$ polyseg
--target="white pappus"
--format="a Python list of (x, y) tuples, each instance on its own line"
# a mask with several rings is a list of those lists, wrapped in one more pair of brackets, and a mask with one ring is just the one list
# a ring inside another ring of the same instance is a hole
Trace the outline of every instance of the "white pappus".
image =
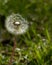
[(26, 20), (19, 14), (12, 14), (8, 16), (5, 21), (5, 26), (9, 33), (10, 32), (12, 34), (16, 35), (25, 33), (27, 30), (29, 26), (27, 20)]

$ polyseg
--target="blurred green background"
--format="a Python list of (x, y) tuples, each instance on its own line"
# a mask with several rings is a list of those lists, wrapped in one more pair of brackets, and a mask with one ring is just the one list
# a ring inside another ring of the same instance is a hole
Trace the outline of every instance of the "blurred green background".
[(13, 45), (13, 40), (12, 42), (13, 35), (12, 35), (6, 30), (5, 25), (5, 21), (6, 17), (12, 14), (13, 13), (18, 13), (24, 17), (26, 19), (27, 19), (28, 22), (32, 22), (33, 24), (29, 26), (29, 27), (28, 31), (24, 34), (23, 35), (19, 35), (17, 38), (17, 47), (15, 51), (15, 57), (14, 55), (13, 65), (52, 65), (52, 0), (0, 0), (0, 65), (7, 65), (9, 61), (12, 51)]

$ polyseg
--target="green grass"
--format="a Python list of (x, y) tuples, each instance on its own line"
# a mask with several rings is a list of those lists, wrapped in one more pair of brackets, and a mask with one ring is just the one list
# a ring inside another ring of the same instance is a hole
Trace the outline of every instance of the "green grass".
[[(17, 48), (21, 49), (20, 50), (16, 50), (15, 53), (13, 65), (52, 65), (52, 0), (45, 0), (47, 1), (41, 0), (21, 0), (23, 1), (19, 0), (8, 0), (8, 2), (6, 3), (4, 3), (4, 0), (1, 0), (0, 3), (0, 14), (6, 17), (8, 16), (6, 15), (9, 15), (13, 13), (18, 13), (22, 15), (25, 19), (27, 19), (28, 22), (33, 22), (33, 24), (29, 26), (29, 27), (28, 31), (24, 34), (19, 36), (17, 40)], [(12, 43), (14, 42), (10, 41), (8, 44), (8, 46), (6, 45), (7, 46), (3, 46), (3, 45), (0, 41), (0, 65), (7, 65), (9, 61), (11, 54), (13, 45), (12, 47)], [(9, 37), (9, 38), (13, 38), (13, 36), (7, 32), (3, 34), (2, 38), (3, 36), (5, 39)], [(4, 29), (3, 28), (1, 24), (2, 21), (0, 19), (0, 29)], [(7, 36), (6, 33), (9, 34)], [(7, 49), (7, 54), (6, 52)]]

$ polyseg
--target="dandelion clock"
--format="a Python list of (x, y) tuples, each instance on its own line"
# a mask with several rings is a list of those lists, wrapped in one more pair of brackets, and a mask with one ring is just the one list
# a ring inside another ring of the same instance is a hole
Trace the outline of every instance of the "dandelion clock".
[(12, 63), (13, 58), (16, 46), (16, 40), (15, 39), (17, 35), (20, 35), (26, 32), (28, 28), (28, 22), (19, 14), (14, 14), (14, 13), (10, 15), (6, 18), (5, 22), (5, 26), (8, 32), (14, 35), (14, 45), (11, 56), (9, 63), (10, 61), (9, 65), (13, 64)]
[(8, 16), (5, 22), (5, 26), (8, 31), (9, 32), (15, 35), (17, 35), (25, 33), (28, 28), (28, 24), (27, 26), (28, 23), (21, 15), (17, 14), (13, 14), (9, 16)]

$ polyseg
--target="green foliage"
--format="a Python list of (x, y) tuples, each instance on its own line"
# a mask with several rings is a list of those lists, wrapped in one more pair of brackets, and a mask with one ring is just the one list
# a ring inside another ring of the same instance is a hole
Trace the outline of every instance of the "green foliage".
[[(7, 31), (3, 33), (3, 27), (2, 29), (3, 24), (2, 23), (3, 21), (1, 19), (1, 15), (6, 17), (11, 14), (14, 13), (18, 13), (22, 15), (25, 19), (27, 19), (28, 22), (32, 22), (33, 24), (29, 26), (29, 27), (28, 31), (24, 34), (17, 37), (17, 47), (15, 53), (13, 65), (51, 65), (52, 63), (52, 0), (0, 0), (0, 31), (2, 31), (2, 33), (0, 35), (0, 40), (1, 38), (4, 39), (10, 39), (10, 40), (9, 44), (7, 41), (7, 45), (5, 42), (6, 47), (5, 45), (4, 47), (2, 42), (0, 42), (0, 65), (7, 65), (9, 61), (12, 50), (13, 44), (11, 37), (12, 38), (14, 37), (9, 33)], [(19, 48), (20, 50), (17, 49)]]

